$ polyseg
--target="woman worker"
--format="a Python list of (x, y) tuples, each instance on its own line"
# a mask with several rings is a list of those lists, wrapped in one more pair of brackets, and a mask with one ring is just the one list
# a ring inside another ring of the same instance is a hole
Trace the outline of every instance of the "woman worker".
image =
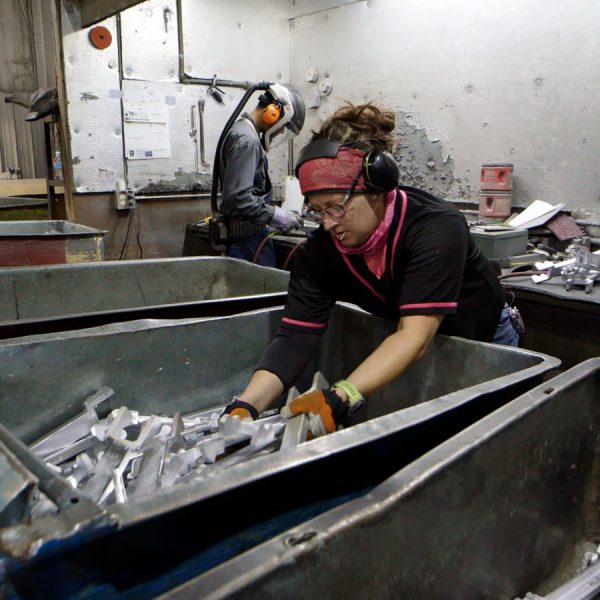
[(335, 430), (345, 417), (358, 409), (370, 393), (391, 381), (422, 356), (437, 332), (490, 343), (500, 336), (515, 346), (519, 338), (505, 314), (501, 324), (505, 296), (493, 270), (471, 238), (465, 218), (452, 205), (420, 189), (398, 185), (399, 169), (390, 152), (394, 144), (395, 114), (370, 104), (355, 106), (348, 103), (329, 118), (300, 153), (296, 171), (305, 200), (305, 218), (322, 224), (295, 257), (279, 332), (266, 349), (245, 391), (228, 405), (225, 412), (243, 418), (256, 418), (291, 386), (316, 351), (335, 301), (353, 302), (372, 314), (398, 322), (397, 330), (387, 338), (351, 373), (328, 389), (309, 392), (298, 397), (281, 411), (287, 417), (308, 412), (311, 431), (315, 436)]

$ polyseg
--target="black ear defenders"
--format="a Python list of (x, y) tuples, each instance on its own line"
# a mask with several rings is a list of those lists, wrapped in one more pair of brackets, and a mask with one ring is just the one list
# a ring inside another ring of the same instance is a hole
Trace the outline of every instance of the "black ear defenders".
[[(392, 190), (398, 185), (399, 177), (399, 168), (391, 152), (376, 150), (366, 151), (361, 173), (366, 185), (366, 191), (373, 193), (387, 192)], [(333, 140), (316, 140), (301, 148), (295, 170), (297, 177), (299, 168), (303, 163), (319, 158), (336, 158), (341, 147), (352, 147)]]

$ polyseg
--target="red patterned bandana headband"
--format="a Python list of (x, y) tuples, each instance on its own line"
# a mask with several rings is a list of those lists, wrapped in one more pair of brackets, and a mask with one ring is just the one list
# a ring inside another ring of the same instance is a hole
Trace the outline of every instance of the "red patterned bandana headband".
[[(347, 191), (351, 186), (354, 179), (362, 168), (366, 152), (353, 148), (340, 147), (336, 158), (317, 158), (303, 163), (298, 170), (298, 176), (302, 194), (306, 195), (314, 192)], [(356, 190), (366, 190), (366, 184), (361, 174), (356, 185)]]

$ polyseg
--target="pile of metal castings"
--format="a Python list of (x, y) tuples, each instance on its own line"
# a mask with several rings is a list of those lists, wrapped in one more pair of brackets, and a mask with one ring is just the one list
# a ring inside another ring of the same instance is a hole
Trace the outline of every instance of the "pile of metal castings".
[[(79, 415), (32, 445), (31, 450), (51, 469), (65, 478), (71, 485), (100, 506), (125, 502), (129, 499), (140, 497), (185, 481), (196, 480), (216, 474), (223, 469), (249, 459), (284, 448), (292, 447), (306, 439), (307, 422), (304, 416), (287, 421), (275, 411), (264, 413), (257, 421), (249, 421), (223, 414), (223, 406), (182, 416), (177, 413), (172, 417), (152, 415), (144, 416), (125, 407), (110, 411), (104, 419), (99, 416), (114, 392), (110, 387), (102, 387), (84, 402), (85, 410)], [(326, 385), (325, 380), (317, 373), (313, 384)], [(299, 393), (293, 388), (288, 395), (288, 402)], [(38, 505), (37, 514), (47, 512)]]
[(592, 290), (595, 282), (600, 276), (600, 256), (591, 252), (585, 244), (573, 244), (566, 250), (569, 254), (574, 255), (574, 262), (563, 267), (561, 273), (566, 291), (570, 291), (575, 284), (585, 286), (585, 292), (589, 294)]

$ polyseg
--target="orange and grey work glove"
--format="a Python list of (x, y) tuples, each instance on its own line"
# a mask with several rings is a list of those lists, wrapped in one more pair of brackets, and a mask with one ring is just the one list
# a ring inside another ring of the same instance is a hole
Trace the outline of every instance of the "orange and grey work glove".
[(259, 415), (258, 410), (254, 406), (235, 397), (234, 397), (233, 401), (226, 406), (221, 416), (227, 414), (231, 416), (236, 416), (242, 419), (252, 418), (254, 420), (258, 419)]
[(342, 422), (348, 413), (348, 404), (341, 399), (333, 389), (327, 390), (318, 390), (307, 392), (290, 401), (287, 405), (282, 408), (280, 414), (286, 418), (291, 418), (304, 413), (308, 415), (309, 423), (309, 430), (315, 438), (332, 432), (336, 430), (338, 425)]

